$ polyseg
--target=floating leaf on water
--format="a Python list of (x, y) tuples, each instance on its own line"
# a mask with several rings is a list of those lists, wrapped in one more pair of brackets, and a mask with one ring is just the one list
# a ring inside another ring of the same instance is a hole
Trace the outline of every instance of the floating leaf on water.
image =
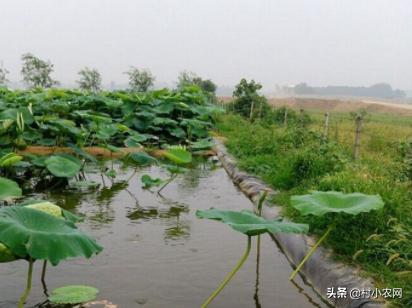
[(48, 297), (48, 300), (53, 303), (60, 304), (78, 304), (83, 303), (94, 300), (99, 292), (99, 290), (93, 287), (82, 285), (69, 285), (71, 286), (66, 286), (58, 288), (53, 290), (51, 296)]

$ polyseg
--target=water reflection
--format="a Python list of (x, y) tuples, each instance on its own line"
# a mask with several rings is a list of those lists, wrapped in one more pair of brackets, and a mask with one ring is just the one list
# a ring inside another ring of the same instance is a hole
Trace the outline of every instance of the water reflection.
[(185, 240), (190, 238), (190, 221), (183, 218), (185, 216), (181, 214), (188, 214), (190, 210), (187, 205), (175, 202), (172, 202), (171, 206), (167, 208), (162, 208), (144, 207), (138, 206), (132, 210), (129, 210), (127, 216), (131, 221), (135, 223), (146, 222), (152, 220), (159, 220), (166, 227), (164, 231), (164, 239), (167, 244), (170, 241), (174, 241), (183, 239)]

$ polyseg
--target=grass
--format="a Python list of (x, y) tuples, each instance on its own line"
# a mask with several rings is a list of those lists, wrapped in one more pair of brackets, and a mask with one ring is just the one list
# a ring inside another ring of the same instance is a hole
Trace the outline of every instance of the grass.
[(334, 230), (325, 244), (336, 252), (337, 258), (347, 263), (359, 265), (367, 275), (373, 277), (380, 288), (403, 288), (403, 299), (391, 300), (390, 305), (397, 307), (412, 307), (412, 184), (409, 172), (408, 154), (411, 150), (409, 140), (412, 136), (412, 119), (405, 117), (386, 115), (368, 115), (363, 126), (361, 140), (361, 159), (355, 162), (352, 157), (355, 129), (354, 121), (349, 114), (331, 114), (328, 142), (323, 140), (323, 113), (311, 113), (312, 121), (304, 127), (292, 124), (288, 127), (265, 120), (250, 122), (236, 115), (223, 115), (218, 122), (218, 132), (227, 138), (226, 147), (237, 159), (241, 168), (260, 177), (280, 192), (272, 202), (283, 207), (283, 213), (297, 222), (310, 223), (312, 234), (318, 236), (325, 231), (332, 217), (327, 215), (321, 218), (316, 217), (304, 217), (291, 207), (289, 201), (291, 195), (305, 193), (311, 190), (334, 190), (346, 192), (360, 192), (368, 194), (380, 194), (385, 202), (384, 210), (355, 216), (341, 215)]

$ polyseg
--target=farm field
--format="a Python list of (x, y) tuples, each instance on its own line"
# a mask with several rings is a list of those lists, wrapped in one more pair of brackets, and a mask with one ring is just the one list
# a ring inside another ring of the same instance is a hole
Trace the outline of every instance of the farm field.
[[(411, 155), (412, 119), (405, 115), (374, 113), (329, 112), (329, 128), (325, 138), (324, 111), (305, 109), (304, 115), (290, 110), (287, 124), (284, 123), (284, 108), (275, 108), (271, 116), (264, 115), (261, 119), (254, 117), (252, 121), (233, 114), (220, 116), (217, 133), (225, 138), (225, 143), (231, 153), (237, 158), (242, 169), (259, 176), (280, 192), (270, 201), (274, 204), (283, 206), (283, 214), (296, 222), (307, 223), (311, 226), (311, 233), (320, 237), (334, 219), (328, 214), (321, 217), (303, 216), (291, 204), (291, 196), (305, 194), (311, 191), (340, 191), (346, 193), (358, 192), (371, 195), (380, 194), (385, 204), (382, 210), (362, 214), (358, 216), (342, 215), (334, 221), (335, 228), (326, 240), (325, 245), (333, 249), (338, 259), (361, 268), (366, 276), (373, 277), (378, 286), (403, 288), (403, 299), (391, 301), (391, 305), (398, 307), (408, 307), (412, 305), (412, 228)], [(362, 124), (360, 136), (360, 152), (358, 161), (354, 159), (355, 128), (355, 117), (362, 115)]]

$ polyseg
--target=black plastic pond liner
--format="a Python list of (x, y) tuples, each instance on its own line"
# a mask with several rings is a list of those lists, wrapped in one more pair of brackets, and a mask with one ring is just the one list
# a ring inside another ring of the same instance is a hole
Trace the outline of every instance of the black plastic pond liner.
[[(330, 250), (320, 247), (316, 251), (304, 265), (299, 273), (303, 276), (304, 280), (327, 302), (336, 307), (348, 307), (353, 308), (357, 307), (368, 308), (384, 307), (386, 303), (367, 298), (359, 299), (352, 298), (349, 294), (350, 290), (376, 290), (372, 280), (360, 277), (359, 272), (356, 268), (347, 265), (333, 260), (333, 254)], [(247, 197), (251, 199), (255, 206), (257, 206), (261, 193), (268, 190), (270, 195), (277, 194), (271, 188), (258, 178), (241, 171), (236, 166), (236, 161), (227, 151), (223, 143), (219, 140), (215, 138), (215, 151), (224, 168), (235, 183)], [(292, 265), (296, 267), (315, 243), (315, 239), (307, 235), (285, 234), (277, 233), (279, 234), (272, 234), (272, 238), (276, 241)], [(275, 207), (264, 206), (262, 210), (262, 216), (266, 219), (272, 219), (280, 215), (280, 207)], [(347, 297), (337, 298), (337, 296), (328, 298), (328, 288), (332, 288), (336, 291), (338, 287), (343, 288), (347, 291)]]

